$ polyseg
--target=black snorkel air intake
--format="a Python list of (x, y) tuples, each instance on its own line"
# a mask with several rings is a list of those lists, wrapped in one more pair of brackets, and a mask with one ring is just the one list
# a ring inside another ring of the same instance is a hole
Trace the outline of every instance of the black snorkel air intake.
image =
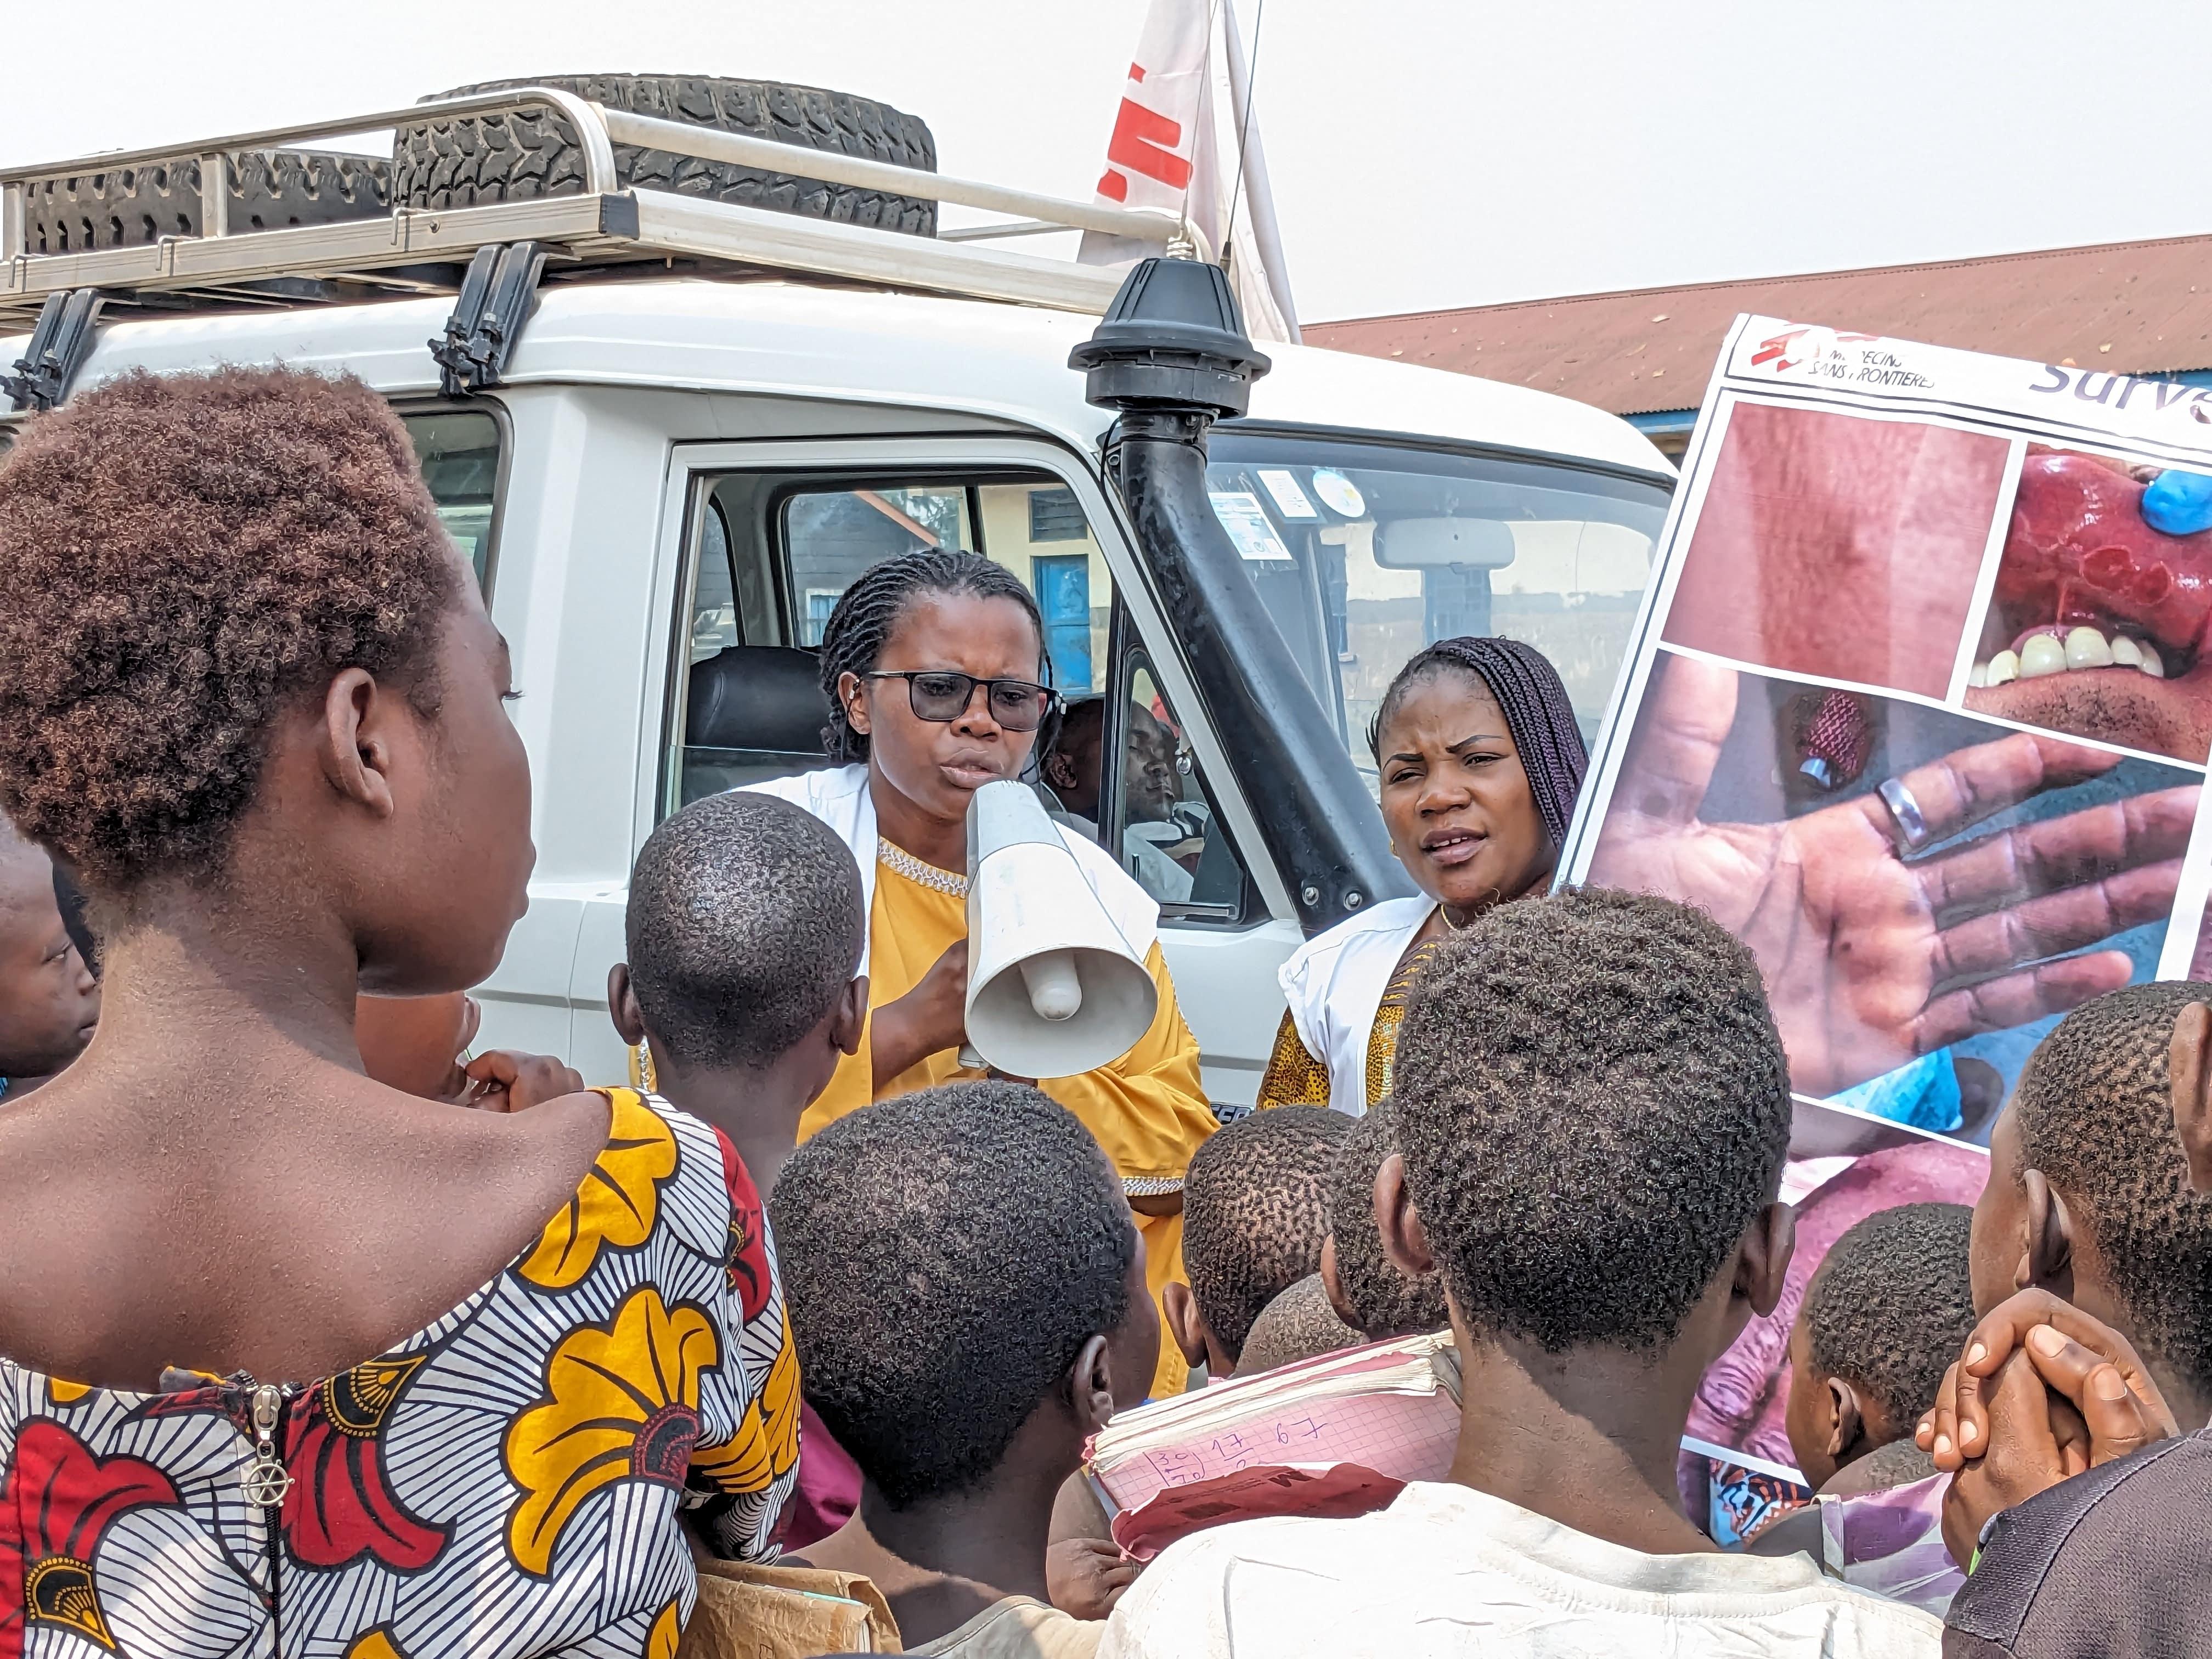
[(1130, 517), (1165, 613), (1174, 618), (1190, 672), (1225, 750), (1239, 757), (1238, 777), (1267, 850), (1286, 882), (1309, 935), (1337, 923), (1376, 900), (1413, 890), (1389, 848), (1377, 809), (1210, 506), (1206, 474), (1206, 435), (1215, 420), (1246, 412), (1251, 382), (1272, 368), (1247, 337), (1224, 271), (1210, 263), (1154, 257), (1134, 267), (1093, 337), (1072, 352), (1068, 366), (1086, 372), (1088, 402), (1117, 412), (1104, 444), (1106, 470)]

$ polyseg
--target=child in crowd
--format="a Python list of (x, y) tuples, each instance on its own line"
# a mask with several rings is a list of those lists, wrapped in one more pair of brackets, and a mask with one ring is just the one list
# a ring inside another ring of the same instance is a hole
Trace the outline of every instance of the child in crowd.
[(1330, 1228), (1319, 1269), (1337, 1317), (1372, 1341), (1442, 1329), (1449, 1321), (1441, 1279), (1434, 1271), (1412, 1277), (1391, 1261), (1385, 1252), (1375, 1213), (1375, 1181), (1384, 1158), (1393, 1151), (1391, 1099), (1384, 1096), (1356, 1121), (1337, 1150), (1330, 1174)]
[(1203, 1366), (1216, 1378), (1231, 1374), (1251, 1324), (1273, 1298), (1318, 1268), (1328, 1228), (1328, 1182), (1331, 1159), (1352, 1127), (1352, 1119), (1324, 1108), (1290, 1105), (1257, 1112), (1224, 1127), (1194, 1153), (1183, 1184), (1183, 1255), (1188, 1285), (1168, 1284), (1162, 1302), (1170, 1334), (1191, 1367)]
[(1363, 1334), (1346, 1324), (1335, 1312), (1318, 1272), (1297, 1282), (1268, 1303), (1253, 1325), (1240, 1353), (1234, 1375), (1240, 1378), (1363, 1343)]
[[(2028, 1439), (2008, 1443), (1996, 1432), (1995, 1402), (2006, 1389), (2024, 1386), (2033, 1399), (2085, 1342), (2118, 1365), (2099, 1364), (2095, 1374), (2115, 1394), (2099, 1408), (2151, 1425), (2143, 1439), (2203, 1425), (2212, 1405), (2212, 1147), (2203, 1102), (2212, 1043), (2212, 983), (2169, 982), (2130, 986), (2071, 1012), (2034, 1052), (1991, 1136), (1990, 1176), (1973, 1221), (1973, 1284), (1980, 1320), (1937, 1407), (1918, 1425), (1917, 1437), (1944, 1473), (1959, 1472), (1946, 1504), (1945, 1533), (1954, 1559), (1971, 1562), (1991, 1518), (2066, 1480), (2081, 1466), (2079, 1452), (2061, 1453), (2063, 1424), (2039, 1414)], [(1957, 1607), (1986, 1621), (1990, 1587), (1972, 1576)], [(2162, 1592), (2137, 1576), (2126, 1578), (2128, 1593), (2150, 1607)], [(2068, 1513), (2078, 1493), (2044, 1506), (2045, 1512)], [(2085, 1411), (2093, 1437), (2100, 1431), (2100, 1411)]]
[(995, 1080), (945, 1085), (866, 1106), (828, 1125), (789, 1159), (770, 1205), (807, 1396), (865, 1477), (859, 1511), (840, 1531), (805, 1552), (810, 1565), (865, 1574), (888, 1599), (908, 1652), (983, 1659), (1089, 1659), (1100, 1630), (1048, 1605), (1045, 1556), (1052, 1505), (1091, 1432), (1144, 1396), (1152, 1374), (1158, 1327), (1146, 1285), (1142, 1246), (1115, 1172), (1079, 1121), (1027, 1085)]
[[(2212, 984), (2130, 987), (2072, 1013), (2029, 1061), (2040, 1080), (1997, 1125), (2006, 1144), (1975, 1220), (1978, 1293), (2002, 1288), (2001, 1245), (2029, 1222), (2057, 1232), (2053, 1207), (2063, 1208), (2073, 1303), (2031, 1286), (1985, 1310), (1938, 1407), (1919, 1432), (1954, 1479), (1944, 1520), (1954, 1552), (1976, 1565), (1947, 1620), (1946, 1653), (2033, 1659), (2212, 1651), (2203, 1583), (2212, 1539), (2212, 1430), (2201, 1429), (2203, 1389), (2189, 1375), (2189, 1354), (2212, 1314), (2212, 1281), (2202, 1267), (2212, 1167)], [(2033, 1278), (2059, 1254), (2061, 1243), (2029, 1243), (2012, 1277)], [(2056, 1097), (2068, 1071), (2087, 1098)], [(2071, 1422), (2063, 1431), (2053, 1400), (2064, 1400)], [(2179, 1384), (2178, 1415), (2160, 1385)], [(2131, 1326), (2135, 1343), (2106, 1320)], [(2192, 1261), (2197, 1296), (2185, 1294)]]
[(1936, 1470), (1912, 1437), (1919, 1416), (1935, 1404), (1945, 1370), (1960, 1352), (1976, 1317), (1968, 1265), (1972, 1211), (1964, 1205), (1920, 1202), (1875, 1212), (1845, 1231), (1829, 1251), (1808, 1287), (1790, 1340), (1787, 1428), (1796, 1465), (1813, 1487), (1833, 1492), (1873, 1491), (1923, 1480)]
[[(858, 870), (846, 845), (818, 818), (792, 804), (758, 793), (727, 793), (701, 799), (664, 821), (647, 839), (633, 867), (625, 922), (627, 960), (610, 970), (608, 1007), (623, 1041), (646, 1049), (649, 1087), (727, 1136), (760, 1194), (770, 1193), (794, 1148), (799, 1117), (827, 1085), (842, 1056), (856, 1052), (865, 1027), (867, 979), (857, 974), (865, 930)], [(842, 1526), (860, 1498), (860, 1473), (806, 1401), (802, 1404), (799, 1480), (786, 1506), (781, 1542), (802, 1548)]]
[[(2212, 1196), (2192, 1190), (2189, 1158), (2178, 1134), (2168, 1062), (2179, 1015), (2212, 997), (2212, 983), (2141, 983), (2100, 997), (2068, 1014), (2034, 1051), (1991, 1135), (1990, 1174), (1972, 1219), (1972, 1286), (1977, 1310), (1986, 1314), (2018, 1290), (2044, 1289), (2120, 1333), (2133, 1345), (2175, 1418), (2194, 1428), (2212, 1414)], [(1940, 1468), (1982, 1452), (1972, 1437), (1958, 1446), (1923, 1436)]]
[(862, 1040), (867, 980), (857, 975), (865, 930), (858, 872), (848, 848), (821, 820), (791, 803), (757, 793), (729, 793), (700, 799), (664, 821), (646, 841), (632, 872), (625, 926), (628, 959), (611, 970), (607, 1000), (616, 1028), (626, 1043), (646, 1045), (654, 1091), (727, 1134), (761, 1193), (769, 1193), (796, 1144), (799, 1119)]
[(0, 1103), (33, 1091), (70, 1063), (90, 1040), (100, 1013), (100, 986), (67, 931), (58, 900), (52, 865), (46, 854), (0, 819)]
[(1778, 1304), (1791, 1248), (1791, 1212), (1777, 1200), (1792, 1118), (1787, 1066), (1754, 960), (1702, 913), (1656, 897), (1585, 889), (1498, 907), (1439, 947), (1413, 994), (1398, 1040), (1393, 1152), (1376, 1179), (1376, 1212), (1391, 1258), (1407, 1272), (1442, 1271), (1468, 1400), (1449, 1483), (1414, 1482), (1386, 1510), (1353, 1520), (1278, 1518), (1224, 1525), (1172, 1544), (1130, 1588), (1109, 1622), (1101, 1656), (1629, 1652), (1933, 1656), (1941, 1633), (1935, 1619), (1826, 1580), (1810, 1559), (1722, 1555), (1678, 1510), (1675, 1453), (1698, 1376), (1751, 1318)]

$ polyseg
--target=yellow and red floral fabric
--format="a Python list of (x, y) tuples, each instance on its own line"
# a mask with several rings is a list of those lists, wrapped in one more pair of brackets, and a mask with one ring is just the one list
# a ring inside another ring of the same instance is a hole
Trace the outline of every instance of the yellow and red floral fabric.
[[(1331, 1078), (1326, 1063), (1306, 1049), (1291, 1015), (1285, 1012), (1258, 1092), (1256, 1105), (1261, 1109), (1288, 1104), (1331, 1105)], [(1436, 948), (1437, 941), (1422, 941), (1408, 950), (1389, 981), (1371, 1025), (1366, 1053), (1365, 1085), (1370, 1103), (1384, 1099), (1393, 1086), (1396, 1042), (1412, 983), (1418, 971)]]
[(278, 1510), (250, 1501), (241, 1479), (252, 1459), (252, 1381), (173, 1372), (176, 1389), (143, 1395), (49, 1379), (0, 1359), (0, 1654), (201, 1657), (281, 1650), (362, 1659), (442, 1659), (447, 1656), (672, 1654), (696, 1588), (678, 1510), (717, 1554), (764, 1555), (796, 1474), (800, 1407), (797, 1363), (760, 1198), (726, 1136), (650, 1096), (611, 1089), (610, 1138), (571, 1200), (514, 1262), (459, 1307), (386, 1353), (289, 1394), (279, 1447), (292, 1482)]

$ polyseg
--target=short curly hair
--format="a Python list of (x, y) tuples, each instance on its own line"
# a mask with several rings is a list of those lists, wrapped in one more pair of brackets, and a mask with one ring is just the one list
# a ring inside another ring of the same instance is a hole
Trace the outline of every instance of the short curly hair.
[(774, 1061), (828, 1016), (857, 971), (865, 942), (865, 910), (860, 872), (848, 845), (823, 822), (794, 804), (765, 794), (732, 791), (700, 799), (664, 821), (647, 840), (632, 872), (625, 917), (626, 946), (632, 987), (646, 1025), (671, 1056), (684, 1064), (707, 1067), (761, 1066)]
[(1443, 1280), (1436, 1272), (1409, 1277), (1386, 1255), (1374, 1210), (1373, 1190), (1381, 1165), (1395, 1149), (1392, 1101), (1386, 1096), (1355, 1121), (1337, 1149), (1330, 1170), (1330, 1234), (1334, 1240), (1338, 1287), (1359, 1329), (1372, 1340), (1439, 1329), (1449, 1323)]
[(1359, 1330), (1344, 1323), (1331, 1304), (1322, 1275), (1315, 1273), (1295, 1283), (1267, 1304), (1249, 1332), (1233, 1374), (1239, 1377), (1273, 1370), (1326, 1353), (1362, 1345), (1366, 1340)]
[(1328, 1173), (1334, 1152), (1351, 1129), (1351, 1119), (1326, 1108), (1285, 1105), (1255, 1112), (1222, 1127), (1193, 1152), (1184, 1180), (1183, 1259), (1189, 1286), (1208, 1329), (1226, 1352), (1237, 1354), (1259, 1314), (1275, 1296), (1317, 1269), (1328, 1229)]
[(896, 1510), (972, 1489), (996, 1468), (1021, 1426), (1061, 1381), (1090, 1337), (1115, 1331), (1128, 1315), (1136, 1232), (1117, 1177), (1089, 1132), (1066, 1110), (1030, 1085), (994, 1080), (948, 1085), (869, 1105), (829, 1125), (792, 1155), (774, 1188), (769, 1211), (805, 1395), (835, 1438)]
[(1925, 1201), (1875, 1212), (1850, 1228), (1832, 1246), (1809, 1282), (1799, 1316), (1807, 1331), (1808, 1358), (1817, 1372), (1840, 1378), (1868, 1394), (1891, 1423), (1909, 1425), (1935, 1403), (1946, 1369), (1958, 1357), (1975, 1323), (1970, 1269), (1971, 1206)]
[(360, 381), (285, 369), (226, 368), (199, 375), (126, 374), (32, 420), (0, 465), (0, 808), (99, 893), (125, 894), (151, 878), (213, 876), (226, 861), (234, 830), (256, 799), (272, 723), (295, 700), (316, 695), (341, 669), (357, 665), (422, 698), (435, 696), (426, 667), (462, 577), (403, 427), (385, 402)]
[(2171, 981), (2132, 985), (2095, 999), (2069, 1013), (2030, 1055), (2012, 1100), (2021, 1169), (2037, 1168), (2074, 1208), (2133, 1320), (2137, 1346), (2156, 1352), (2199, 1390), (2212, 1391), (2212, 1196), (2192, 1192), (2172, 1114), (2167, 1060), (2172, 1028), (2181, 1011), (2192, 1003), (2212, 1002), (2212, 982)]
[(1395, 1129), (1410, 1193), (1457, 1309), (1477, 1334), (1532, 1340), (1551, 1353), (1597, 1343), (1649, 1351), (1669, 1343), (1759, 1211), (1776, 1198), (1791, 1124), (1787, 1064), (1756, 963), (1747, 949), (1701, 911), (1656, 896), (1588, 887), (1498, 907), (1439, 947), (1417, 975), (1401, 1029), (1394, 1072)]

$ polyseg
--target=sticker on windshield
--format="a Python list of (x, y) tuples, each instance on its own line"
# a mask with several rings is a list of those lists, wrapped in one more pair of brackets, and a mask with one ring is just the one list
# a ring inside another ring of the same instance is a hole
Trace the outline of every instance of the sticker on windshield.
[(1311, 486), (1322, 502), (1345, 518), (1359, 518), (1365, 511), (1364, 497), (1358, 488), (1345, 474), (1333, 469), (1319, 469), (1311, 475)]
[(1244, 560), (1258, 562), (1291, 562), (1291, 556), (1278, 537), (1257, 495), (1249, 491), (1208, 492), (1217, 518)]
[(1292, 520), (1318, 520), (1322, 515), (1302, 489), (1295, 475), (1287, 470), (1266, 469), (1259, 471), (1257, 476), (1285, 517)]

